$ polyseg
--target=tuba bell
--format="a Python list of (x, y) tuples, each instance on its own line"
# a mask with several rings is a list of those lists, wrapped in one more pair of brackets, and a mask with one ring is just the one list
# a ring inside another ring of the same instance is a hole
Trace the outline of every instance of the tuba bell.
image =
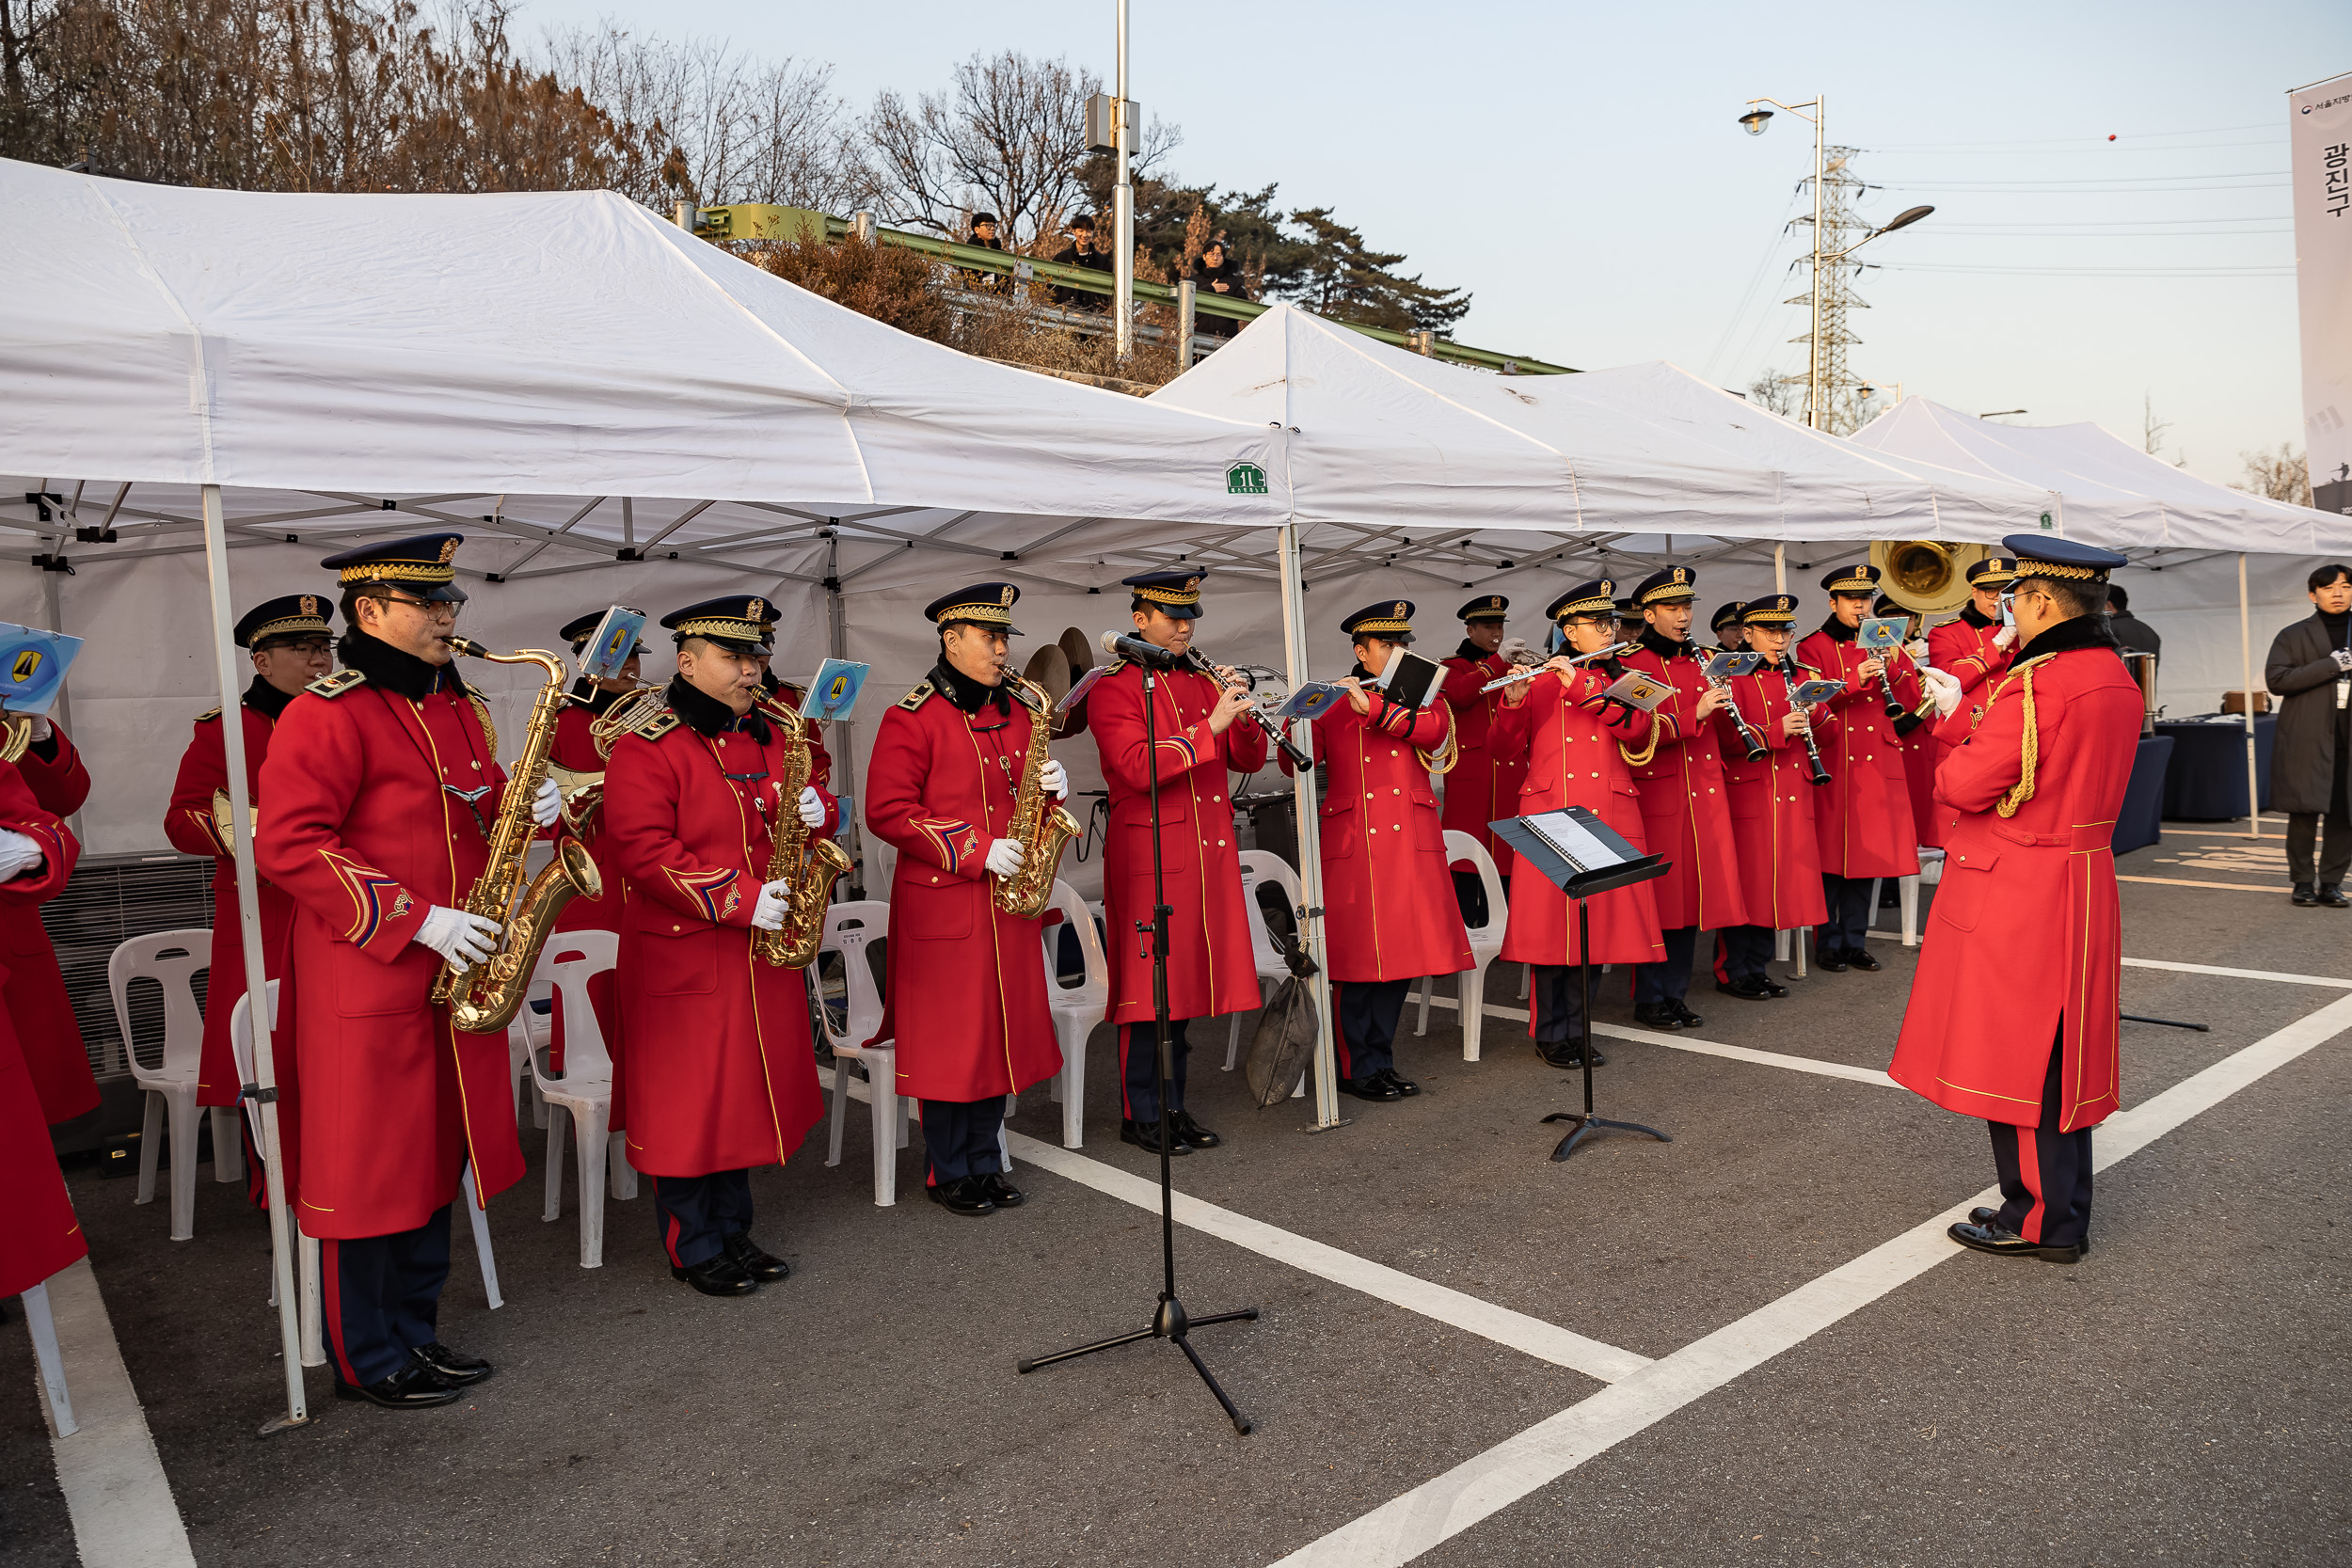
[(1926, 540), (1873, 541), (1870, 549), (1870, 562), (1882, 571), (1881, 588), (1886, 596), (1906, 610), (1927, 616), (1954, 613), (1968, 601), (1971, 591), (1965, 575), (1968, 568), (1991, 553), (1989, 546)]

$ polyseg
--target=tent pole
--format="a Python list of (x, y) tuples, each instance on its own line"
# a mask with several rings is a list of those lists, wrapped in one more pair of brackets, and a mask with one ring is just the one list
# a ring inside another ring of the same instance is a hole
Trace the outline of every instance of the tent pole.
[(2250, 671), (2250, 621), (2249, 600), (2247, 554), (2240, 551), (2237, 561), (2238, 595), (2240, 614), (2243, 714), (2246, 735), (2246, 760), (2248, 774), (2250, 836), (2259, 839), (2263, 836), (2259, 811), (2258, 759), (2254, 693)]
[(224, 512), (219, 485), (206, 484), (201, 491), (202, 522), (210, 585), (231, 822), (240, 927), (252, 1027), (253, 1069), (259, 1098), (282, 1358), (287, 1386), (287, 1412), (262, 1426), (262, 1435), (306, 1423), (309, 1418), (303, 1376), (292, 1228), (286, 1201), (264, 944), (261, 921), (241, 700), (243, 689), (230, 587)]
[(1773, 566), (1776, 595), (1787, 594), (1785, 543), (1776, 541), (1774, 546)]
[[(837, 532), (829, 531), (826, 574), (829, 657), (847, 660), (846, 605), (839, 583)], [(847, 720), (834, 723), (836, 776), (834, 794), (855, 802), (856, 791), (853, 724)], [(835, 836), (844, 837), (857, 869), (855, 887), (859, 896), (864, 897), (867, 873), (863, 859), (863, 837), (854, 821), (846, 813)], [(828, 520), (837, 531), (837, 518)]]
[[(1310, 985), (1316, 1010), (1316, 1036), (1313, 1062), (1316, 1130), (1339, 1126), (1333, 1018), (1324, 923), (1324, 886), (1320, 864), (1318, 806), (1312, 768), (1297, 771), (1294, 780), (1302, 910), (1298, 914), (1299, 940), (1318, 968)], [(1279, 529), (1279, 541), (1287, 677), (1292, 690), (1310, 679), (1297, 526), (1294, 517)], [(1295, 724), (1294, 735), (1311, 756), (1314, 746), (1311, 724)]]

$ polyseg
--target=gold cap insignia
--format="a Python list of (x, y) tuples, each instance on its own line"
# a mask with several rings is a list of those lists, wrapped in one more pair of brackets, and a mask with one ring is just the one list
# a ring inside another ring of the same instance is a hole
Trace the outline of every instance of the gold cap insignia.
[(454, 536), (442, 541), (439, 556), (439, 562), (445, 564), (453, 561), (459, 543)]
[(1404, 618), (1407, 611), (1407, 605), (1400, 600), (1393, 605), (1391, 613), (1393, 617), (1400, 619)]
[(1000, 597), (1000, 604), (1005, 607), (1009, 607), (1014, 601), (1016, 594), (1016, 589), (1012, 586), (1009, 585), (1003, 588)]
[(764, 620), (765, 614), (765, 607), (764, 600), (757, 598), (751, 598), (747, 604), (746, 618), (755, 622)]
[(318, 609), (318, 598), (314, 595), (302, 595), (300, 601), (302, 614), (306, 616), (315, 616), (319, 613)]

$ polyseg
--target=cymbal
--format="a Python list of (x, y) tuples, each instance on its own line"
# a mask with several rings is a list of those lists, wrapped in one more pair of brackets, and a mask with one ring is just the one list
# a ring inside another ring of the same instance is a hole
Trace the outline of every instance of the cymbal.
[[(1059, 639), (1058, 649), (1068, 663), (1072, 683), (1096, 665), (1098, 660), (1094, 642), (1079, 628), (1073, 626), (1066, 629)], [(1062, 721), (1057, 733), (1067, 737), (1084, 733), (1087, 726), (1087, 702), (1082, 698)]]

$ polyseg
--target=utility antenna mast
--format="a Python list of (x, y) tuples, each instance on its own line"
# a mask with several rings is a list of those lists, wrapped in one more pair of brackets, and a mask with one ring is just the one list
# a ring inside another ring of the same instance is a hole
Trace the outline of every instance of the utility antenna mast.
[(1783, 379), (1805, 386), (1820, 406), (1806, 408), (1806, 423), (1834, 434), (1848, 434), (1862, 424), (1860, 383), (1849, 371), (1849, 346), (1860, 341), (1849, 331), (1845, 315), (1850, 309), (1868, 309), (1850, 284), (1860, 264), (1848, 262), (1844, 255), (1861, 240), (1849, 241), (1850, 231), (1868, 232), (1870, 226), (1854, 212), (1853, 202), (1866, 185), (1850, 167), (1857, 149), (1832, 146), (1825, 149), (1817, 183), (1814, 216), (1795, 220), (1814, 227), (1813, 245), (1805, 261), (1815, 275), (1807, 291), (1783, 303), (1813, 307), (1813, 329), (1788, 341), (1809, 346), (1809, 374)]

